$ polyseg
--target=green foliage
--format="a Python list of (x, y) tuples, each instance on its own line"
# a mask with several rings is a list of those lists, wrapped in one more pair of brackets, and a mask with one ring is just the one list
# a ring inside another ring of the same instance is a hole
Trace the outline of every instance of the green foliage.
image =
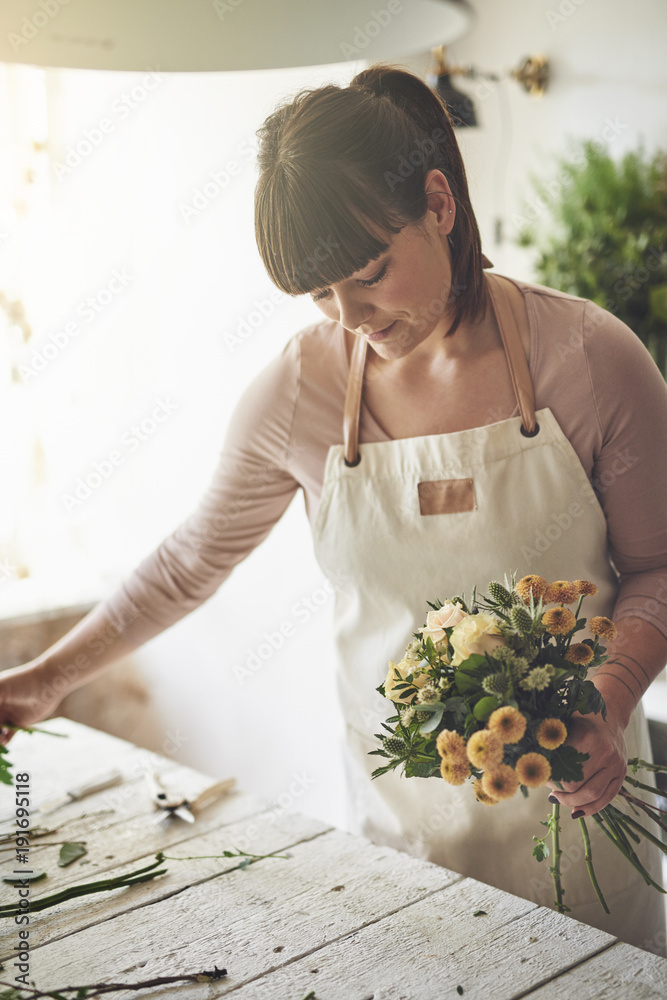
[(65, 867), (72, 863), (87, 853), (87, 849), (82, 842), (65, 842), (61, 847), (59, 854), (58, 867)]
[(583, 763), (588, 759), (588, 755), (580, 753), (572, 745), (563, 745), (558, 750), (558, 754), (554, 753), (550, 755), (552, 771), (551, 777), (553, 781), (566, 782), (574, 782), (583, 780)]
[(529, 221), (519, 235), (519, 244), (536, 248), (538, 256), (535, 266), (539, 282), (562, 291), (590, 299), (616, 315), (636, 333), (651, 352), (663, 374), (667, 373), (667, 153), (659, 151), (649, 157), (641, 146), (617, 161), (592, 141), (584, 141), (556, 164), (557, 179), (531, 177), (538, 196), (537, 207), (525, 206), (524, 212)]
[(0, 744), (0, 783), (9, 785), (13, 784), (13, 778), (10, 769), (13, 766), (8, 758), (8, 750), (6, 746)]

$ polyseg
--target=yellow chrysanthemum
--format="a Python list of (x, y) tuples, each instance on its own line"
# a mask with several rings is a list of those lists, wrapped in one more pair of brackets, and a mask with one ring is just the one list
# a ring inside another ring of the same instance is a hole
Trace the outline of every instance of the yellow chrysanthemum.
[(490, 731), (496, 733), (502, 740), (503, 744), (514, 743), (520, 741), (525, 732), (527, 721), (524, 715), (516, 709), (510, 706), (505, 706), (494, 711), (491, 715), (488, 721), (488, 727)]
[(542, 721), (537, 729), (536, 736), (539, 745), (547, 749), (553, 750), (562, 745), (567, 737), (567, 730), (565, 725), (560, 719), (552, 718), (547, 718)]
[(584, 580), (576, 580), (572, 582), (577, 588), (579, 595), (594, 596), (598, 593), (598, 587), (592, 582)]
[(592, 660), (594, 655), (591, 647), (584, 643), (573, 643), (569, 648), (566, 654), (566, 658), (571, 662), (584, 665), (588, 664)]
[(463, 763), (467, 764), (466, 746), (462, 736), (455, 731), (443, 730), (438, 735), (436, 739), (436, 749), (443, 760), (448, 760), (453, 763)]
[(483, 790), (489, 797), (498, 801), (511, 798), (516, 792), (520, 783), (519, 778), (514, 770), (506, 764), (501, 764), (492, 770), (485, 772), (481, 780)]
[(484, 792), (482, 785), (482, 779), (476, 779), (473, 785), (473, 789), (477, 800), (481, 803), (487, 805), (493, 805), (497, 804), (497, 800), (493, 799)]
[(542, 617), (542, 623), (545, 629), (552, 635), (566, 635), (573, 629), (576, 624), (576, 619), (574, 614), (567, 608), (560, 606), (547, 610)]
[(543, 595), (547, 588), (547, 581), (542, 577), (538, 575), (526, 575), (515, 586), (515, 592), (526, 602), (530, 601), (531, 591), (535, 601), (538, 601)]
[(544, 755), (536, 752), (532, 752), (523, 755), (517, 760), (515, 769), (521, 783), (529, 788), (537, 788), (543, 785), (549, 780), (551, 773), (551, 767), (549, 762)]
[(503, 756), (503, 742), (500, 736), (486, 729), (473, 733), (469, 739), (466, 748), (468, 760), (477, 768), (486, 768), (495, 766), (501, 763)]
[(470, 769), (467, 761), (461, 763), (448, 759), (442, 759), (440, 767), (440, 771), (441, 775), (445, 781), (452, 785), (462, 785), (470, 775)]
[(588, 623), (588, 628), (594, 635), (598, 635), (606, 640), (611, 641), (617, 637), (617, 629), (615, 625), (609, 618), (602, 616), (593, 616)]
[(574, 602), (579, 595), (578, 589), (573, 582), (559, 580), (549, 584), (543, 596), (543, 600), (545, 604), (554, 603), (569, 604)]

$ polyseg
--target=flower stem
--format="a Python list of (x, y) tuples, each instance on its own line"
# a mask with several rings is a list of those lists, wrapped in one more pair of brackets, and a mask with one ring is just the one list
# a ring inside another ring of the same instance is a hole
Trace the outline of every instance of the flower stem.
[(640, 789), (653, 793), (653, 795), (660, 796), (660, 790), (655, 787), (639, 781), (627, 775), (624, 780), (633, 786)]
[(612, 809), (615, 820), (620, 825), (629, 824), (639, 831), (647, 839), (657, 847), (664, 853), (667, 854), (667, 846), (660, 839), (656, 837), (648, 830), (631, 817), (616, 808), (610, 804), (606, 808), (607, 810)]
[(598, 883), (594, 870), (592, 860), (592, 852), (589, 833), (584, 818), (580, 817), (579, 821), (584, 842), (585, 852), (585, 860), (590, 880), (596, 893), (597, 897), (605, 912), (609, 914), (610, 912)]
[[(605, 806), (599, 813), (592, 815), (595, 821), (605, 834), (615, 845), (621, 853), (639, 873), (647, 884), (651, 885), (661, 892), (666, 892), (658, 883), (653, 880), (632, 850), (625, 847), (622, 840), (613, 832), (614, 827)], [(603, 822), (603, 818), (609, 822), (611, 829)]]
[(557, 802), (553, 804), (550, 825), (552, 837), (553, 859), (553, 864), (550, 869), (552, 874), (556, 894), (555, 905), (558, 912), (562, 913), (566, 912), (568, 908), (563, 904), (563, 895), (564, 893), (561, 880), (561, 853), (559, 838), (560, 829), (559, 822), (560, 804)]
[[(155, 861), (150, 865), (123, 875), (80, 885), (73, 885), (47, 896), (31, 899), (30, 904), (30, 912), (36, 912), (72, 898), (89, 894), (137, 884), (141, 882), (148, 881), (166, 872), (166, 868), (157, 868), (162, 864), (163, 856), (158, 854)], [(0, 906), (0, 917), (13, 917), (20, 914), (21, 910), (17, 904), (12, 903)]]
[[(628, 767), (631, 767), (636, 770), (638, 768), (657, 773), (663, 773), (667, 771), (667, 765), (648, 762), (638, 757), (628, 759)], [(656, 788), (651, 790), (656, 791)]]

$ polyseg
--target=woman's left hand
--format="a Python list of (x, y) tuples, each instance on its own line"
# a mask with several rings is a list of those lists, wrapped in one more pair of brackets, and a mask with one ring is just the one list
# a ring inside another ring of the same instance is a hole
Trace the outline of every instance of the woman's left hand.
[(574, 716), (570, 725), (567, 743), (573, 745), (579, 752), (589, 754), (589, 759), (583, 763), (583, 781), (562, 783), (562, 788), (558, 788), (551, 782), (547, 783), (553, 790), (549, 800), (557, 799), (565, 808), (572, 810), (572, 818), (593, 815), (609, 803), (619, 792), (627, 771), (627, 753), (623, 725), (609, 712), (605, 721), (600, 713)]

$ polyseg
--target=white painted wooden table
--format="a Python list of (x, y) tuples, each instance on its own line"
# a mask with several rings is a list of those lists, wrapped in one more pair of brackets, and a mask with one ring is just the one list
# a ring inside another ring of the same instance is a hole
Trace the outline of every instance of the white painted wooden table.
[[(232, 992), (240, 1000), (426, 1000), (537, 998), (541, 1000), (644, 1000), (667, 997), (667, 961), (619, 942), (609, 935), (505, 892), (348, 834), (302, 814), (276, 811), (251, 795), (235, 791), (206, 808), (193, 826), (177, 819), (155, 826), (144, 775), (157, 766), (168, 784), (196, 793), (214, 780), (90, 728), (59, 719), (42, 725), (70, 735), (68, 739), (18, 733), (10, 745), (14, 772), (30, 772), (32, 808), (77, 783), (115, 766), (123, 770), (124, 784), (32, 819), (33, 829), (48, 827), (52, 834), (31, 837), (30, 866), (49, 875), (32, 887), (32, 900), (67, 885), (123, 873), (151, 863), (159, 850), (172, 857), (219, 855), (225, 850), (289, 854), (289, 859), (269, 858), (235, 871), (240, 859), (166, 860), (167, 873), (147, 883), (72, 900), (29, 916), (30, 978), (40, 990), (105, 981), (129, 983), (225, 967), (227, 976), (209, 984), (192, 983), (110, 995), (209, 1000)], [(19, 927), (8, 918), (0, 920), (0, 980), (12, 982)], [(58, 868), (58, 841), (85, 841), (89, 853), (68, 867)], [(14, 789), (0, 785), (0, 816), (13, 809)], [(2, 852), (4, 873), (18, 868), (14, 848)], [(16, 899), (17, 888), (2, 883), (2, 903)], [(0, 824), (0, 835), (13, 831), (13, 821)]]

